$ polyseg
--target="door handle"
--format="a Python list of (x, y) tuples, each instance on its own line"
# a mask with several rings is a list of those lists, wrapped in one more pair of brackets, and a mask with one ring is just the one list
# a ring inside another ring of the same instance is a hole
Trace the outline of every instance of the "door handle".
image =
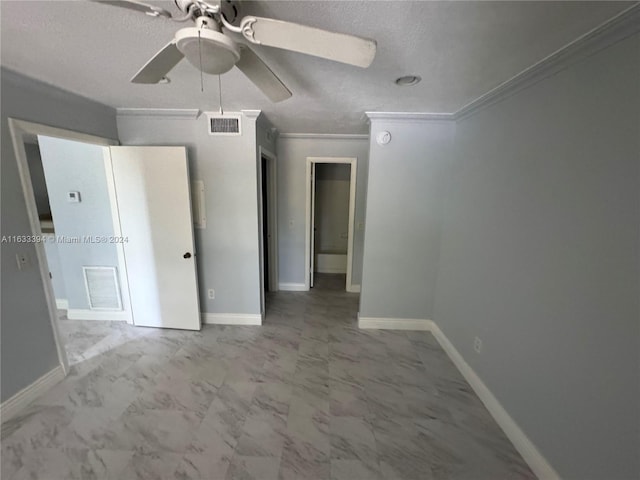
[(190, 252), (186, 252), (183, 256), (183, 258), (188, 259), (192, 257), (190, 256), (192, 256)]

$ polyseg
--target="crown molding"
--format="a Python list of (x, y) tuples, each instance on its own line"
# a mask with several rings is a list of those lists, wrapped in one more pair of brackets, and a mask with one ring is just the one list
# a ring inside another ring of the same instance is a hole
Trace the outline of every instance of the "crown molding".
[(370, 139), (368, 134), (324, 134), (302, 133), (280, 133), (278, 138), (305, 139), (337, 139), (366, 140)]
[(151, 108), (116, 108), (117, 116), (148, 117), (159, 117), (179, 119), (194, 119), (198, 118), (201, 112), (197, 109), (173, 109)]
[(389, 112), (365, 112), (363, 116), (370, 120), (395, 121), (422, 121), (453, 120), (458, 121), (519, 91), (527, 88), (581, 60), (590, 56), (622, 40), (640, 32), (640, 3), (635, 3), (630, 7), (566, 45), (484, 94), (468, 103), (458, 110), (451, 113)]
[(243, 116), (249, 119), (258, 119), (258, 117), (262, 114), (261, 110), (240, 110), (243, 115)]
[(640, 3), (636, 3), (627, 9), (551, 54), (474, 100), (465, 105), (453, 114), (454, 120), (460, 120), (521, 90), (525, 89), (566, 68), (572, 64), (584, 59), (630, 36), (640, 32)]
[(410, 121), (414, 122), (435, 121), (448, 121), (455, 120), (454, 114), (450, 113), (440, 113), (418, 112), (365, 112), (364, 114), (370, 122), (371, 120), (394, 121), (404, 121), (402, 122)]

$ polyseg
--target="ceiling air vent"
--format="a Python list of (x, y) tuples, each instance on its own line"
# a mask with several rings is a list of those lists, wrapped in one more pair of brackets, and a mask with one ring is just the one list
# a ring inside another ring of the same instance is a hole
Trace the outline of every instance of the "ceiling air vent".
[(209, 125), (209, 135), (241, 135), (241, 119), (239, 115), (208, 115)]

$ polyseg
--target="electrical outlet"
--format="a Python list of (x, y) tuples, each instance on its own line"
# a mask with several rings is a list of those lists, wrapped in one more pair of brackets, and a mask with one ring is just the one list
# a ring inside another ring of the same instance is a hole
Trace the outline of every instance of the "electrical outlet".
[(16, 255), (16, 259), (19, 271), (24, 269), (28, 266), (30, 262), (29, 257), (26, 253), (19, 253), (17, 254)]
[(208, 298), (211, 299), (215, 299), (215, 293), (214, 289), (208, 289)]
[(479, 337), (475, 337), (474, 342), (474, 349), (479, 355), (482, 351), (482, 341)]

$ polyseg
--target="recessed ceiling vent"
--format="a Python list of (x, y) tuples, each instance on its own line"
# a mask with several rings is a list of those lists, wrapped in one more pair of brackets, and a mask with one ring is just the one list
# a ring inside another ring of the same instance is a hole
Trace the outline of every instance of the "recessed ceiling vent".
[(209, 126), (209, 135), (241, 135), (241, 119), (239, 115), (232, 115), (208, 114)]

